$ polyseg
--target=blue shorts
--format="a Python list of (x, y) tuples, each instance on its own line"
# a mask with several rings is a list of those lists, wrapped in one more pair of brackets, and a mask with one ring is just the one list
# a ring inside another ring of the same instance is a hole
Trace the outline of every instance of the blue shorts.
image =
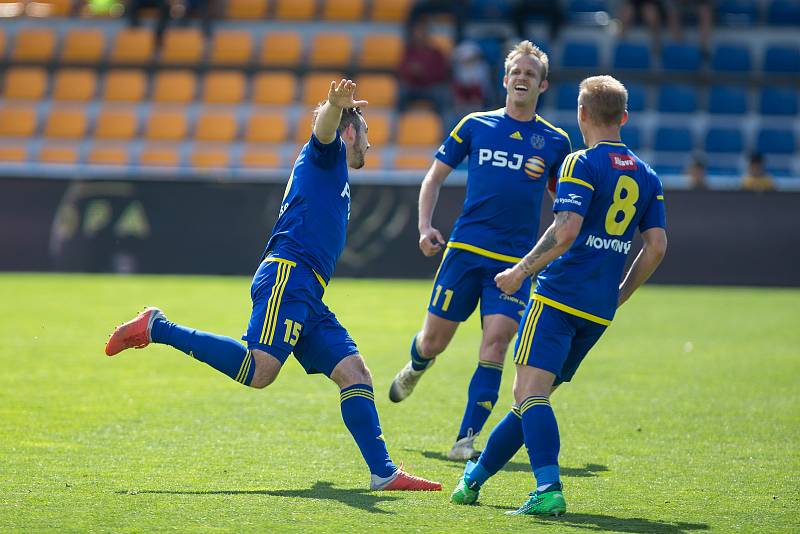
[(549, 371), (556, 375), (555, 385), (571, 380), (583, 359), (599, 339), (607, 327), (603, 325), (560, 310), (532, 298), (525, 312), (525, 316), (520, 324), (514, 351), (514, 363), (522, 365), (526, 365)]
[(292, 352), (308, 374), (322, 373), (329, 377), (338, 363), (346, 357), (358, 353), (357, 346), (346, 330), (322, 301), (324, 288), (312, 269), (304, 265), (283, 259), (267, 258), (259, 267), (254, 276), (251, 288), (252, 312), (246, 332), (242, 339), (247, 342), (248, 350), (257, 349), (268, 353), (276, 358), (283, 364)]
[(435, 315), (452, 321), (463, 322), (471, 315), (480, 300), (480, 317), (493, 314), (501, 314), (519, 322), (524, 312), (526, 304), (530, 297), (531, 279), (526, 279), (520, 289), (512, 296), (504, 294), (496, 285), (494, 279), (495, 275), (512, 266), (511, 263), (482, 256), (462, 249), (448, 248), (437, 273), (434, 283), (428, 311)]

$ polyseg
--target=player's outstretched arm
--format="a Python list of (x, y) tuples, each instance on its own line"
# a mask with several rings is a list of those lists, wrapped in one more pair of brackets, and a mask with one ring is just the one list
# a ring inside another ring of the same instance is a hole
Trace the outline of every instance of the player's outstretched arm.
[(432, 226), (432, 218), (438, 199), (440, 188), (453, 169), (448, 165), (436, 158), (422, 182), (419, 197), (419, 209), (418, 228), (420, 233), (419, 246), (425, 256), (432, 256), (439, 252), (444, 245), (445, 240), (439, 230)]
[(336, 132), (340, 122), (343, 108), (362, 107), (367, 106), (367, 101), (361, 100), (354, 100), (354, 96), (356, 84), (350, 80), (343, 79), (339, 82), (332, 81), (330, 87), (327, 99), (319, 111), (314, 126), (314, 133), (318, 140), (324, 144), (330, 144), (336, 137)]
[(642, 233), (643, 245), (640, 251), (620, 286), (618, 307), (622, 305), (640, 286), (646, 282), (661, 262), (666, 252), (667, 244), (667, 238), (664, 228), (656, 227), (649, 229)]

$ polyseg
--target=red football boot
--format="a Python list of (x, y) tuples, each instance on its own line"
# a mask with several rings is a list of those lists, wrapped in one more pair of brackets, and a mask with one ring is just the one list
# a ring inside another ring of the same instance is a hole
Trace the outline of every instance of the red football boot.
[(117, 327), (106, 344), (105, 349), (105, 353), (109, 356), (113, 356), (124, 350), (131, 348), (142, 348), (147, 346), (151, 341), (151, 331), (153, 323), (157, 318), (165, 318), (160, 309), (153, 307), (148, 307), (133, 319)]
[(401, 466), (389, 480), (381, 480), (374, 476), (371, 485), (371, 490), (388, 491), (441, 491), (442, 487), (441, 483), (430, 481), (420, 477), (415, 476), (403, 471)]

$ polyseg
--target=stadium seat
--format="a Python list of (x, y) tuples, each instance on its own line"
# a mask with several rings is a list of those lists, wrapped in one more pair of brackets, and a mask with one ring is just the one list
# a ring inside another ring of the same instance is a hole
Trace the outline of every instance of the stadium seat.
[(186, 110), (182, 107), (167, 107), (161, 108), (157, 107), (152, 109), (146, 122), (145, 131), (145, 138), (149, 140), (158, 141), (175, 141), (182, 140), (186, 135), (188, 128)]
[(309, 139), (312, 132), (311, 119), (308, 114), (301, 113), (295, 118), (294, 129), (294, 142), (299, 145), (305, 144)]
[(716, 71), (725, 72), (749, 72), (752, 68), (751, 54), (749, 47), (730, 43), (726, 44), (721, 44), (715, 47), (712, 55), (711, 64), (712, 68)]
[(431, 166), (437, 147), (431, 145), (428, 149), (406, 150), (398, 150), (395, 155), (394, 166), (395, 170), (427, 170)]
[(33, 28), (22, 28), (16, 34), (15, 40), (11, 55), (12, 62), (49, 62), (54, 56), (56, 44), (56, 33), (54, 29), (49, 27), (35, 27)]
[(52, 96), (53, 100), (70, 101), (78, 101), (85, 102), (93, 99), (96, 93), (96, 86), (97, 82), (95, 70), (89, 69), (66, 68), (57, 71), (54, 77)]
[(246, 81), (245, 76), (242, 72), (230, 70), (208, 71), (203, 80), (203, 101), (210, 104), (238, 104), (244, 102), (245, 92), (245, 85)]
[(44, 69), (36, 67), (13, 67), (6, 69), (4, 83), (3, 98), (11, 100), (40, 100), (44, 95), (47, 88), (47, 74)]
[(79, 28), (67, 32), (62, 46), (61, 57), (61, 63), (70, 63), (93, 64), (98, 63), (102, 60), (105, 49), (105, 40), (103, 31), (99, 29)]
[(568, 68), (596, 68), (599, 64), (599, 53), (597, 45), (593, 42), (587, 41), (575, 41), (573, 42), (566, 42), (563, 48), (561, 66)]
[(23, 163), (27, 161), (28, 157), (28, 144), (12, 143), (4, 142), (0, 146), (0, 163)]
[(181, 158), (179, 148), (176, 144), (170, 143), (162, 143), (155, 145), (147, 145), (141, 149), (138, 159), (138, 163), (143, 166), (170, 167), (179, 167)]
[(198, 115), (194, 132), (194, 139), (200, 141), (231, 142), (237, 137), (238, 131), (236, 108), (226, 108), (222, 109), (204, 110)]
[(252, 57), (253, 39), (252, 35), (249, 31), (231, 30), (221, 30), (215, 30), (211, 48), (209, 60), (211, 64), (218, 65), (233, 65), (240, 66), (248, 64)]
[(178, 70), (169, 69), (158, 71), (155, 75), (152, 98), (153, 102), (166, 103), (187, 103), (192, 101), (195, 97), (197, 81), (195, 73), (191, 70)]
[(30, 2), (27, 7), (27, 15), (35, 17), (65, 17), (71, 14), (73, 7), (73, 0), (42, 0), (35, 2)]
[(778, 45), (767, 46), (765, 54), (763, 70), (767, 72), (780, 73), (800, 73), (800, 47), (788, 45), (784, 46)]
[(228, 0), (225, 13), (226, 18), (231, 19), (264, 19), (267, 14), (269, 5), (267, 0)]
[(204, 58), (205, 44), (205, 40), (200, 30), (196, 28), (172, 28), (167, 30), (165, 34), (160, 56), (160, 63), (167, 65), (196, 65)]
[(756, 146), (758, 152), (766, 154), (783, 154), (790, 155), (794, 153), (796, 145), (795, 133), (789, 129), (763, 129), (758, 132)]
[(110, 58), (110, 62), (114, 64), (147, 64), (151, 62), (154, 54), (154, 35), (149, 29), (141, 28), (124, 28), (117, 31), (111, 51)]
[(385, 111), (371, 110), (365, 118), (368, 126), (368, 138), (371, 145), (380, 146), (384, 146), (390, 141), (391, 131), (392, 113)]
[(88, 128), (88, 120), (86, 107), (80, 106), (56, 106), (51, 109), (46, 120), (43, 134), (46, 137), (64, 139), (78, 139), (84, 136)]
[[(256, 111), (248, 115), (247, 122), (245, 127), (244, 140), (253, 143), (282, 143), (289, 140), (289, 129), (287, 117), (285, 113), (269, 111)], [(303, 141), (304, 142), (308, 140), (307, 135)], [(309, 123), (308, 117), (304, 117)]]
[(661, 57), (662, 68), (666, 70), (679, 71), (696, 71), (700, 69), (702, 60), (702, 56), (699, 46), (688, 43), (671, 43), (663, 45)]
[(270, 32), (265, 35), (262, 41), (260, 55), (260, 63), (265, 66), (274, 66), (293, 67), (299, 65), (301, 59), (303, 48), (302, 38), (298, 32), (286, 31), (288, 32)]
[(128, 140), (132, 139), (136, 136), (138, 129), (138, 119), (135, 107), (131, 106), (104, 106), (99, 111), (95, 122), (94, 137), (103, 140)]
[(39, 162), (51, 164), (74, 164), (78, 162), (79, 158), (79, 145), (76, 143), (48, 143), (41, 146), (37, 158)]
[(648, 107), (647, 100), (647, 90), (645, 86), (639, 83), (626, 83), (626, 88), (628, 91), (628, 99), (627, 108), (629, 112), (634, 113), (645, 111)]
[(105, 77), (102, 97), (104, 100), (118, 102), (138, 102), (142, 100), (145, 94), (147, 86), (147, 78), (143, 71), (131, 69), (112, 69), (107, 72)]
[(273, 147), (266, 146), (261, 144), (257, 145), (247, 145), (243, 148), (239, 163), (242, 167), (254, 169), (254, 168), (273, 169), (281, 168), (282, 163), (282, 159), (279, 151)]
[(562, 110), (573, 111), (577, 109), (577, 100), (579, 92), (579, 86), (577, 81), (575, 82), (570, 82), (562, 83), (557, 87), (556, 102), (556, 108)]
[(105, 165), (126, 166), (129, 161), (128, 145), (116, 143), (96, 143), (90, 147), (86, 158), (86, 162), (95, 165)]
[(744, 148), (742, 133), (740, 129), (726, 128), (715, 128), (708, 129), (705, 138), (705, 151), (713, 153), (741, 153)]
[(282, 20), (309, 20), (314, 17), (316, 9), (316, 0), (276, 0), (276, 4), (274, 14), (275, 18)]
[(658, 111), (665, 113), (693, 113), (697, 111), (698, 105), (698, 98), (696, 86), (686, 85), (669, 84), (660, 86), (658, 92), (658, 102), (657, 107)]
[(368, 150), (365, 159), (365, 163), (361, 170), (370, 171), (375, 171), (384, 169), (385, 163), (385, 151), (374, 146)]
[(790, 88), (778, 87), (766, 87), (762, 89), (760, 96), (760, 113), (765, 115), (780, 116), (792, 116), (798, 114), (798, 96), (796, 91)]
[(6, 34), (3, 28), (0, 28), (0, 60), (5, 60), (6, 50)]
[(273, 71), (271, 72), (260, 72), (253, 77), (252, 94), (251, 101), (256, 104), (288, 105), (294, 102), (297, 94), (297, 81), (293, 73), (286, 71)]
[(392, 33), (370, 33), (365, 35), (361, 43), (360, 51), (358, 55), (357, 64), (358, 68), (379, 69), (385, 69), (392, 70), (396, 69), (403, 55), (404, 45), (402, 37), (398, 34)]
[(332, 21), (356, 21), (362, 19), (364, 15), (365, 5), (365, 0), (324, 0), (322, 11), (322, 19)]
[(334, 72), (313, 72), (306, 75), (302, 83), (303, 87), (302, 92), (302, 102), (307, 105), (315, 105), (325, 98), (329, 90), (332, 81), (339, 81), (344, 77), (342, 73)]
[(312, 39), (309, 55), (309, 63), (312, 68), (327, 68), (336, 67), (343, 68), (350, 65), (352, 54), (352, 40), (349, 34), (344, 32), (319, 32), (314, 35)]
[(400, 145), (438, 145), (443, 137), (442, 126), (439, 116), (432, 112), (426, 111), (410, 111), (401, 114), (398, 120), (396, 142)]
[(641, 148), (641, 130), (639, 127), (631, 125), (627, 125), (622, 128), (621, 133), (622, 140), (626, 145), (626, 146), (632, 150), (637, 151)]
[(372, 9), (369, 17), (374, 21), (379, 22), (385, 22), (400, 23), (406, 20), (410, 10), (413, 0), (372, 0)]
[(756, 0), (722, 0), (717, 2), (716, 11), (716, 18), (721, 24), (735, 26), (752, 26), (758, 21), (759, 15), (759, 7)]
[(356, 92), (356, 97), (368, 100), (370, 108), (377, 107), (394, 107), (396, 104), (398, 88), (396, 78), (388, 74), (362, 74), (356, 80), (357, 87)]
[(713, 114), (732, 114), (739, 115), (747, 113), (748, 110), (746, 89), (734, 86), (721, 86), (715, 85), (710, 88), (709, 93), (708, 111)]
[(204, 143), (195, 145), (189, 159), (189, 163), (191, 167), (199, 170), (220, 169), (227, 169), (230, 161), (230, 146), (226, 143)]
[(656, 129), (654, 144), (653, 148), (658, 151), (675, 152), (690, 152), (694, 147), (693, 135), (689, 129), (684, 127), (660, 127)]
[(37, 110), (35, 106), (24, 104), (15, 103), (11, 105), (6, 104), (0, 107), (0, 137), (30, 137), (35, 134), (37, 127)]
[(651, 68), (651, 55), (650, 48), (645, 44), (622, 41), (615, 45), (613, 57), (613, 69), (648, 70)]
[(800, 26), (800, 3), (796, 0), (771, 0), (767, 9), (767, 21), (769, 25), (784, 26)]

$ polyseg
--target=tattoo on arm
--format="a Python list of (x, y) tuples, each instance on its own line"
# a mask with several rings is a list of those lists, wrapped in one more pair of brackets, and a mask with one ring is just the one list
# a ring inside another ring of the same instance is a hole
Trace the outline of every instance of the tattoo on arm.
[(573, 212), (567, 211), (557, 212), (553, 225), (552, 224), (547, 230), (536, 245), (533, 250), (524, 257), (520, 263), (522, 271), (527, 275), (533, 275), (543, 267), (536, 268), (537, 261), (545, 254), (555, 248), (558, 243), (557, 234), (558, 229), (565, 224), (570, 218)]

